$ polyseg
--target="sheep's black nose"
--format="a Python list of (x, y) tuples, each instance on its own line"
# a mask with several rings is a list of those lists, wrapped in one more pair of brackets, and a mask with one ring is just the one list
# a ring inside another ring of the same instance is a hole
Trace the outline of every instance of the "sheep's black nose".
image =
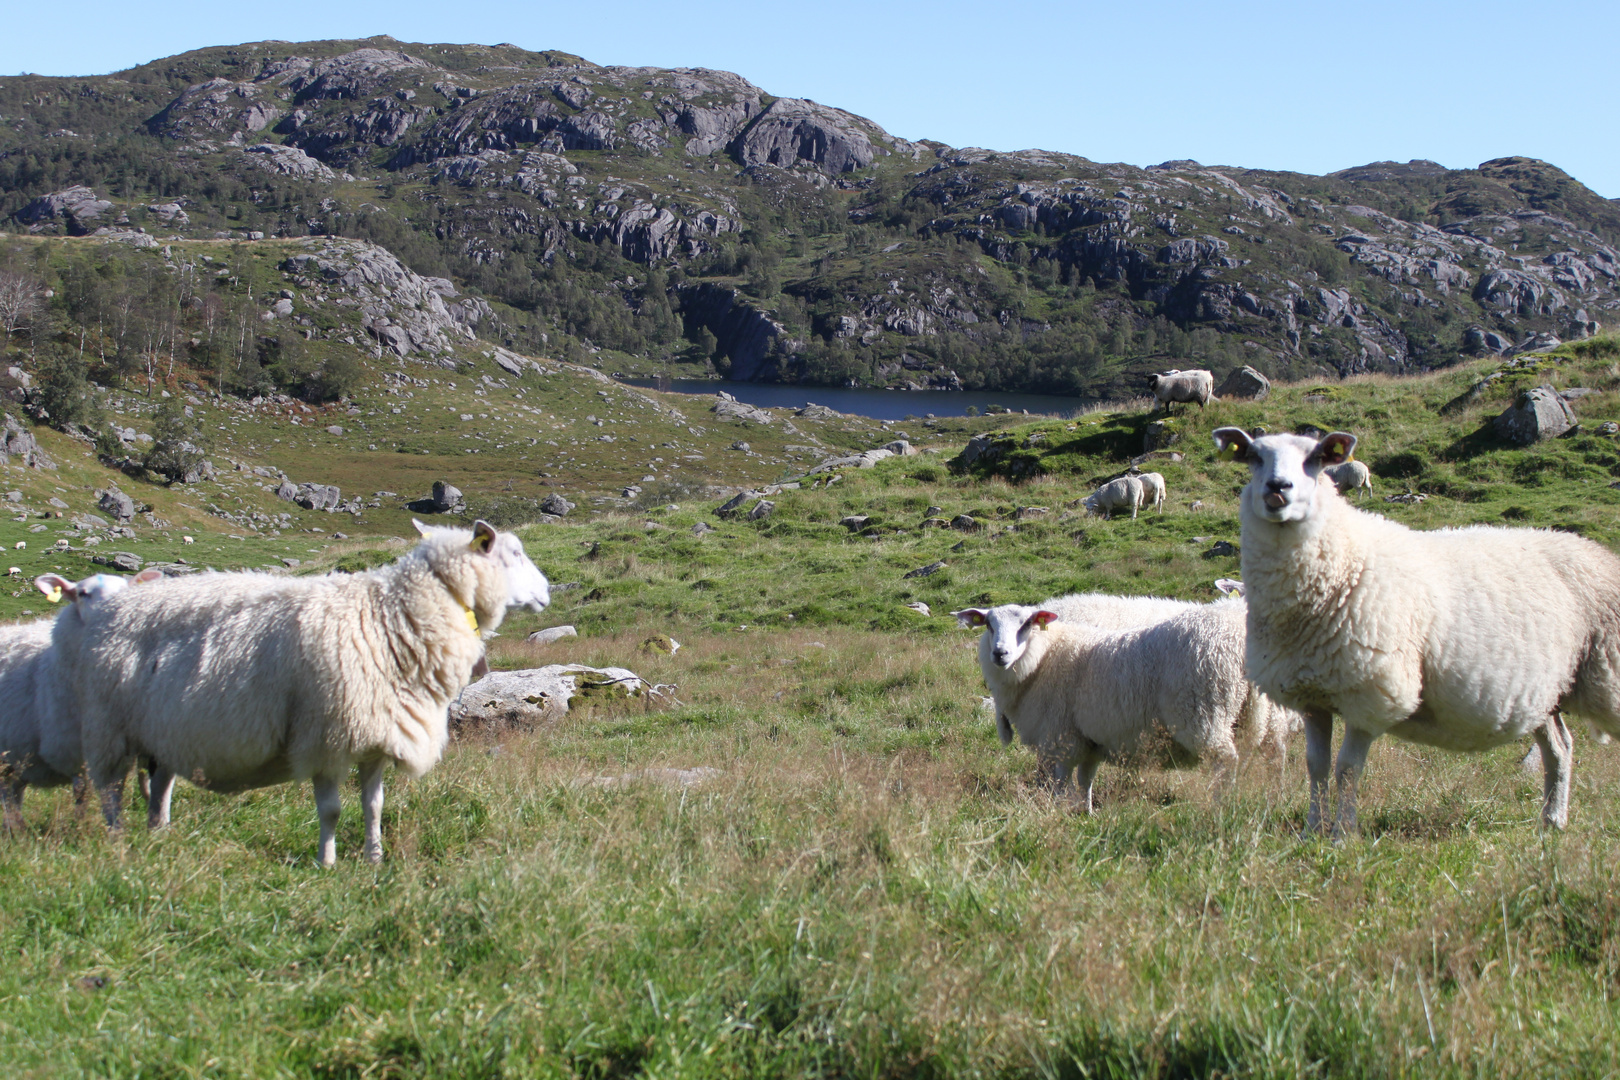
[(1279, 492), (1290, 489), (1293, 485), (1289, 480), (1277, 478), (1266, 480), (1266, 486), (1268, 490)]

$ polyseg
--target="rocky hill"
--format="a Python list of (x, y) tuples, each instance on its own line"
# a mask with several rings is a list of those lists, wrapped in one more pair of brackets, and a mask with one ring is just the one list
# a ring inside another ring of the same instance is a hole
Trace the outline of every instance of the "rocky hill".
[[(208, 48), (99, 78), (0, 78), (0, 217), (29, 234), (169, 238), (344, 237), (380, 243), (419, 276), (444, 283), (409, 305), (413, 319), (370, 320), (363, 330), (392, 351), (435, 354), (448, 334), (624, 371), (717, 372), (734, 378), (946, 388), (964, 386), (1120, 395), (1139, 389), (1142, 372), (1168, 366), (1253, 367), (1281, 376), (1422, 371), (1478, 355), (1591, 335), (1620, 301), (1620, 209), (1546, 162), (1509, 157), (1461, 171), (1422, 161), (1376, 163), (1323, 177), (1169, 162), (1145, 169), (1038, 151), (1007, 153), (898, 139), (871, 121), (813, 101), (776, 97), (727, 71), (604, 67), (568, 54), (497, 47), (412, 44), (384, 38)], [(314, 253), (310, 281), (328, 272)]]

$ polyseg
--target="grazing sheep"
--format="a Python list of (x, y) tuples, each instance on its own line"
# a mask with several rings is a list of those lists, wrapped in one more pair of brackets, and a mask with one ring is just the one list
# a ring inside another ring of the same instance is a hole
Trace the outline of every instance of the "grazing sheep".
[(1305, 713), (1310, 787), (1308, 829), (1324, 830), (1333, 716), (1341, 716), (1346, 730), (1334, 773), (1339, 797), (1336, 834), (1355, 830), (1356, 790), (1371, 742), (1383, 734), (1455, 751), (1480, 751), (1534, 734), (1545, 765), (1543, 820), (1561, 829), (1567, 818), (1571, 740), (1560, 711), (1581, 715), (1609, 733), (1620, 733), (1620, 558), (1592, 541), (1561, 532), (1479, 526), (1420, 532), (1350, 506), (1332, 483), (1319, 482), (1326, 467), (1348, 460), (1356, 437), (1337, 432), (1318, 439), (1284, 434), (1255, 439), (1229, 426), (1213, 433), (1218, 449), (1250, 467), (1252, 478), (1241, 494), (1242, 564), (1248, 604), (1248, 674), (1267, 694)]
[(1144, 499), (1145, 488), (1138, 477), (1127, 475), (1108, 482), (1083, 501), (1086, 508), (1093, 513), (1101, 512), (1106, 519), (1111, 519), (1112, 512), (1116, 509), (1130, 508), (1132, 520), (1136, 518)]
[(1202, 369), (1183, 370), (1173, 369), (1167, 372), (1155, 374), (1150, 377), (1150, 389), (1157, 402), (1168, 413), (1173, 402), (1198, 403), (1202, 409), (1214, 394), (1214, 378), (1210, 371)]
[(1077, 802), (1089, 813), (1093, 811), (1092, 784), (1100, 763), (1152, 753), (1168, 764), (1188, 764), (1208, 756), (1222, 776), (1233, 777), (1238, 757), (1233, 731), (1251, 727), (1256, 745), (1280, 741), (1281, 735), (1254, 725), (1285, 720), (1264, 706), (1243, 677), (1243, 605), (1220, 601), (1146, 626), (1115, 628), (1062, 621), (1046, 607), (1011, 605), (954, 612), (961, 626), (986, 628), (980, 640), (980, 666), (994, 699), (998, 732), (1005, 746), (1016, 736), (1032, 749), (1060, 794), (1066, 791), (1070, 774), (1078, 767)]
[(1370, 475), (1370, 470), (1364, 462), (1348, 460), (1337, 465), (1327, 466), (1322, 470), (1334, 483), (1341, 495), (1353, 490), (1357, 492), (1358, 500), (1373, 492)]
[(77, 781), (82, 769), (78, 714), (70, 708), (58, 710), (56, 689), (70, 676), (50, 647), (58, 622), (67, 621), (63, 629), (77, 629), (93, 615), (102, 600), (134, 583), (154, 580), (163, 574), (154, 568), (132, 578), (98, 573), (76, 583), (52, 573), (36, 578), (36, 587), (54, 602), (66, 598), (70, 604), (54, 619), (42, 619), (0, 628), (0, 795), (6, 827), (14, 831), (22, 828), (21, 808), (27, 786), (50, 787)]
[(1146, 596), (1117, 596), (1099, 593), (1081, 593), (1050, 598), (1040, 603), (1039, 608), (1050, 612), (1063, 622), (1091, 624), (1118, 629), (1151, 625), (1201, 606), (1193, 602)]
[[(340, 785), (351, 765), (358, 765), (365, 822), (365, 858), (373, 863), (381, 859), (382, 768), (389, 761), (413, 777), (435, 765), (447, 741), (447, 707), (467, 683), (484, 650), (478, 628), (495, 629), (510, 605), (542, 610), (550, 600), (546, 579), (525, 555), (519, 540), (478, 520), (471, 531), (418, 525), (425, 539), (392, 566), (364, 573), (293, 579), (254, 574), (208, 574), (176, 579), (108, 599), (105, 616), (88, 625), (79, 653), (78, 696), (83, 705), (84, 750), (90, 777), (100, 791), (109, 826), (119, 826), (121, 780), (137, 755), (151, 755), (165, 771), (212, 790), (230, 792), (297, 780), (312, 779), (320, 823), (319, 863), (334, 863)], [(154, 781), (153, 802), (166, 807), (168, 794)]]
[(1143, 486), (1144, 492), (1144, 505), (1153, 507), (1162, 513), (1163, 506), (1166, 500), (1166, 487), (1163, 475), (1156, 472), (1138, 473), (1137, 478)]

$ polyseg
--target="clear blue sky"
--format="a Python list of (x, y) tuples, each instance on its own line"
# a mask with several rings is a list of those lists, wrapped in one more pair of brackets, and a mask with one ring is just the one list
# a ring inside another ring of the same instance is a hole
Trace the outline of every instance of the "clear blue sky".
[(181, 0), (163, 6), (84, 0), (65, 18), (10, 19), (0, 45), (0, 74), (96, 75), (198, 47), (267, 39), (354, 38), (386, 33), (404, 41), (500, 43), (569, 51), (601, 64), (710, 67), (736, 71), (775, 95), (806, 97), (864, 115), (897, 135), (1008, 150), (1037, 147), (1141, 165), (1171, 159), (1320, 173), (1381, 159), (1431, 158), (1455, 169), (1513, 153), (1551, 160), (1605, 197), (1620, 197), (1620, 97), (1613, 55), (1620, 33), (1620, 3), (1615, 0), (1349, 2), (1009, 0), (999, 2), (844, 0), (789, 6), (723, 0), (429, 4), (413, 0), (257, 5)]

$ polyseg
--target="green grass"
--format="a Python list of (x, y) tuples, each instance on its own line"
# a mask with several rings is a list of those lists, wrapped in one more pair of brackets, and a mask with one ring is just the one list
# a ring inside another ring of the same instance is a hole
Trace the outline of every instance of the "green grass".
[[(1237, 541), (1240, 468), (1215, 461), (1207, 436), (1215, 425), (1346, 428), (1358, 434), (1380, 496), (1409, 488), (1433, 496), (1418, 504), (1366, 504), (1416, 527), (1505, 520), (1575, 529), (1615, 545), (1615, 443), (1595, 433), (1620, 403), (1611, 344), (1565, 348), (1537, 377), (1600, 390), (1577, 403), (1585, 433), (1523, 450), (1484, 434), (1512, 387), (1441, 414), (1488, 366), (1412, 380), (1352, 379), (1322, 404), (1301, 400), (1312, 385), (1280, 386), (1266, 403), (1217, 403), (1181, 417), (1183, 461), (1157, 460), (1171, 491), (1166, 512), (1104, 522), (1069, 506), (1140, 451), (1142, 408), (1004, 426), (1007, 417), (903, 426), (942, 452), (846, 471), (838, 485), (783, 491), (765, 521), (718, 520), (706, 468), (780, 469), (722, 453), (738, 431), (692, 415), (693, 475), (648, 484), (641, 500), (519, 531), (558, 591), (547, 613), (511, 617), (491, 647), (499, 668), (566, 662), (625, 666), (674, 689), (668, 703), (589, 703), (544, 731), (460, 740), (424, 780), (390, 779), (381, 868), (359, 863), (360, 821), (351, 789), (334, 872), (314, 866), (315, 815), (307, 786), (219, 798), (182, 785), (169, 832), (109, 835), (62, 790), (30, 793), (25, 833), (0, 847), (0, 1044), (17, 1076), (1131, 1076), (1602, 1075), (1620, 1067), (1613, 1036), (1620, 976), (1620, 756), (1580, 735), (1570, 829), (1548, 838), (1537, 827), (1541, 780), (1517, 769), (1515, 747), (1464, 757), (1386, 741), (1375, 747), (1362, 793), (1363, 838), (1338, 846), (1298, 838), (1306, 805), (1298, 739), (1288, 763), (1249, 761), (1234, 792), (1215, 800), (1205, 772), (1103, 770), (1096, 818), (1079, 817), (1044, 793), (1028, 751), (1001, 747), (983, 708), (972, 633), (957, 629), (949, 609), (1085, 589), (1207, 598), (1238, 559), (1203, 557), (1215, 539)], [(204, 499), (265, 494), (237, 477), (192, 489), (138, 488), (174, 529), (138, 528), (140, 553), (255, 565), (306, 548), (310, 568), (363, 569), (394, 557), (407, 512), (371, 508), (348, 542), (296, 531), (350, 520), (297, 511), (293, 529), (231, 541)], [(257, 445), (292, 475), (419, 494), (432, 474), (414, 470), (464, 441), (418, 397), (398, 416), (362, 397), (367, 437), (431, 439), (432, 455), (350, 454), (286, 418), (241, 415), (224, 435), (240, 452)], [(629, 420), (628, 402), (603, 404), (592, 381), (556, 375), (480, 397), (443, 386), (439, 409), (484, 408), (491, 428), (524, 403), (588, 431), (582, 411)], [(76, 513), (108, 474), (65, 437), (41, 433), (58, 471), (5, 473), (34, 506), (59, 486)], [(954, 473), (946, 462), (972, 432), (1003, 429), (1023, 479)], [(483, 498), (534, 466), (491, 450), (464, 489)], [(597, 781), (664, 766), (722, 770), (697, 787)], [(622, 445), (577, 441), (579, 475), (623, 473)], [(855, 420), (815, 429), (828, 444), (872, 445), (890, 434)], [(547, 647), (524, 643), (526, 631), (569, 621), (582, 635)], [(928, 508), (977, 518), (974, 532), (921, 528)], [(28, 523), (0, 519), (0, 541), (26, 536), (39, 558)], [(673, 657), (641, 647), (662, 632), (684, 644)], [(946, 570), (913, 580), (905, 572), (943, 559)], [(854, 512), (871, 518), (859, 534), (838, 524)], [(668, 422), (638, 413), (639, 437)]]
[[(351, 793), (335, 872), (313, 866), (314, 815), (307, 789), (280, 788), (227, 800), (183, 788), (168, 834), (113, 837), (74, 817), (66, 791), (33, 797), (30, 836), (0, 848), (0, 942), (12, 960), (0, 973), (0, 1035), (14, 1075), (405, 1076), (1071, 1076), (1600, 1074), (1615, 1067), (1613, 990), (1620, 971), (1617, 758), (1582, 740), (1575, 807), (1568, 833), (1544, 840), (1535, 826), (1540, 781), (1517, 770), (1510, 749), (1475, 758), (1380, 744), (1367, 774), (1363, 839), (1340, 847), (1295, 838), (1304, 813), (1301, 768), (1251, 762), (1235, 794), (1213, 802), (1205, 774), (1103, 771), (1099, 816), (1080, 818), (1042, 793), (1027, 752), (1001, 749), (975, 696), (970, 634), (938, 641), (841, 630), (693, 637), (675, 659), (638, 652), (634, 633), (587, 640), (577, 658), (626, 663), (682, 685), (681, 706), (648, 711), (638, 702), (593, 707), (542, 733), (460, 743), (426, 780), (390, 783), (382, 868), (356, 862), (360, 828)], [(603, 788), (592, 779), (660, 765), (718, 767), (723, 775), (685, 791), (650, 782)]]

